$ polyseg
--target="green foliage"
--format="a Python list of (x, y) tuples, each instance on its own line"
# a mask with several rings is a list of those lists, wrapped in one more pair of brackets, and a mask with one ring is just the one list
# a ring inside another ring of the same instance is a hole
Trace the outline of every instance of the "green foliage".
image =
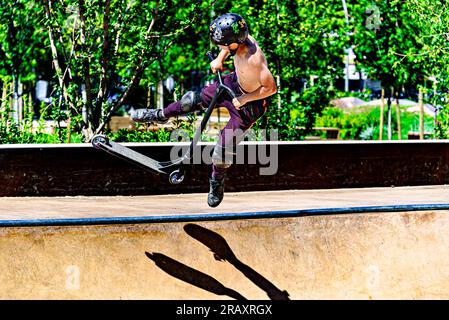
[(39, 27), (40, 22), (43, 17), (40, 4), (32, 1), (22, 0), (12, 0), (0, 5), (0, 80), (10, 79), (13, 76), (17, 76), (23, 81), (27, 81), (34, 80), (36, 76), (35, 70), (40, 68), (49, 57), (49, 53), (46, 50), (45, 32), (43, 26)]
[[(114, 141), (121, 142), (189, 142), (193, 140), (195, 133), (198, 128), (198, 117), (193, 113), (187, 115), (187, 119), (182, 119), (176, 118), (173, 122), (175, 128), (168, 128), (164, 127), (160, 128), (149, 128), (149, 125), (145, 124), (138, 124), (137, 130), (121, 129), (114, 133), (108, 132), (108, 133)], [(217, 141), (217, 136), (213, 135), (207, 129), (202, 132), (201, 140), (202, 142), (213, 141)]]
[(110, 136), (113, 141), (120, 142), (170, 142), (169, 136), (170, 137), (171, 130), (165, 128), (161, 128), (156, 131), (142, 131), (136, 130), (130, 131), (127, 129), (121, 129), (116, 132), (111, 134)]
[[(97, 131), (104, 131), (110, 115), (124, 113), (124, 105), (147, 106), (146, 91), (171, 75), (174, 79), (178, 98), (192, 85), (192, 71), (200, 72), (204, 76), (211, 76), (205, 51), (218, 49), (210, 44), (208, 27), (213, 18), (226, 12), (240, 13), (248, 23), (250, 33), (256, 39), (266, 55), (268, 66), (278, 82), (278, 93), (272, 97), (267, 114), (256, 124), (255, 129), (277, 129), (283, 140), (302, 139), (309, 133), (331, 98), (345, 96), (349, 93), (335, 93), (332, 88), (343, 78), (345, 50), (351, 45), (356, 55), (357, 67), (371, 78), (381, 80), (384, 89), (423, 86), (425, 91), (429, 76), (439, 80), (426, 94), (429, 102), (442, 107), (437, 119), (436, 135), (441, 138), (449, 137), (449, 110), (447, 94), (449, 83), (448, 27), (449, 15), (446, 2), (441, 0), (373, 0), (347, 1), (349, 20), (347, 25), (341, 0), (243, 0), (239, 1), (219, 0), (196, 1), (192, 0), (104, 0), (81, 0), (41, 1), (11, 0), (9, 4), (0, 6), (0, 83), (5, 86), (14, 83), (14, 90), (7, 95), (17, 95), (18, 80), (33, 89), (38, 74), (53, 79), (51, 92), (60, 99), (46, 110), (39, 121), (30, 111), (19, 124), (11, 119), (8, 98), (2, 104), (0, 130), (3, 143), (14, 141), (34, 141), (63, 142), (69, 138), (76, 141), (82, 136), (85, 142)], [(349, 115), (341, 115), (345, 120), (341, 122), (350, 138), (368, 138), (376, 135), (375, 111), (364, 119), (348, 120)], [(164, 129), (157, 132), (143, 130), (133, 133), (120, 132), (113, 135), (118, 141), (169, 141), (169, 131)], [(32, 121), (41, 123), (44, 118), (55, 120), (54, 135), (46, 135), (41, 126), (38, 130)], [(195, 127), (192, 118), (184, 122), (175, 122), (175, 129), (186, 129), (191, 139)], [(369, 92), (351, 95), (366, 99)], [(57, 123), (70, 122), (69, 128), (61, 128)], [(228, 59), (226, 67), (232, 69), (232, 60)], [(406, 121), (402, 129), (408, 130)]]
[[(0, 101), (0, 144), (29, 143), (36, 144), (47, 143), (81, 143), (83, 138), (81, 134), (72, 133), (66, 128), (61, 126), (61, 122), (67, 121), (67, 114), (61, 111), (60, 107), (42, 104), (40, 108), (40, 112), (41, 116), (39, 120), (35, 120), (35, 114), (31, 110), (31, 102), (24, 98), (24, 112), (23, 119), (19, 121), (15, 120), (13, 116), (14, 112), (10, 107), (9, 103), (9, 96)], [(49, 128), (49, 122), (54, 123)]]
[[(240, 13), (248, 23), (250, 33), (258, 42), (265, 54), (268, 62), (268, 66), (278, 82), (278, 93), (272, 97), (267, 113), (253, 128), (277, 129), (281, 139), (302, 139), (311, 129), (316, 117), (328, 103), (332, 95), (331, 89), (337, 80), (343, 76), (343, 62), (342, 58), (347, 40), (346, 28), (341, 1), (309, 1), (305, 0), (293, 1), (280, 0), (260, 1), (243, 0), (238, 2), (222, 1), (216, 1), (214, 8), (215, 16), (228, 12)], [(310, 81), (311, 77), (319, 79), (313, 86)]]
[(436, 137), (445, 139), (449, 138), (449, 99), (448, 95), (449, 79), (449, 54), (448, 50), (449, 32), (449, 12), (447, 9), (447, 2), (442, 0), (407, 0), (406, 2), (414, 16), (414, 21), (416, 28), (416, 39), (422, 48), (421, 51), (413, 56), (414, 60), (424, 66), (429, 76), (433, 76), (437, 80), (431, 89), (437, 94), (432, 94), (430, 103), (442, 109), (438, 114), (436, 128)]
[[(170, 46), (195, 23), (201, 9), (208, 6), (208, 2), (198, 5), (192, 0), (149, 1), (137, 0), (128, 1), (114, 0), (101, 1), (97, 0), (71, 0), (55, 1), (43, 0), (42, 4), (34, 5), (22, 0), (15, 0), (15, 6), (2, 6), (4, 23), (0, 31), (0, 39), (3, 43), (1, 54), (9, 59), (11, 68), (1, 68), (7, 75), (24, 74), (33, 66), (28, 63), (38, 56), (40, 48), (45, 48), (46, 58), (52, 56), (54, 71), (53, 78), (58, 85), (58, 94), (63, 97), (60, 107), (69, 111), (68, 119), (76, 118), (71, 129), (85, 133), (88, 140), (95, 131), (102, 131), (111, 115), (132, 98), (131, 93), (142, 83), (155, 82), (150, 80), (142, 81), (143, 78), (164, 79), (166, 72), (159, 72), (161, 62)], [(108, 99), (113, 89), (122, 88), (115, 99)], [(33, 49), (25, 52), (27, 46)]]
[(421, 64), (417, 63), (415, 55), (423, 48), (417, 41), (416, 32), (416, 23), (412, 12), (402, 1), (392, 0), (379, 1), (363, 0), (355, 3), (349, 7), (353, 17), (352, 21), (354, 50), (357, 57), (358, 66), (372, 79), (380, 79), (384, 88), (389, 89), (391, 86), (398, 89), (405, 85), (415, 85), (422, 82), (424, 70)]
[(316, 117), (320, 115), (323, 109), (329, 102), (330, 98), (333, 94), (333, 90), (321, 83), (318, 83), (313, 86), (291, 95), (290, 101), (283, 103), (281, 109), (272, 103), (266, 114), (254, 127), (257, 129), (274, 129), (278, 130), (280, 140), (302, 140), (305, 136), (311, 132), (315, 122)]
[[(334, 107), (326, 107), (321, 116), (317, 118), (316, 127), (331, 127), (340, 129), (340, 139), (345, 140), (378, 140), (380, 131), (379, 125), (380, 113), (380, 107), (368, 107), (361, 109), (347, 111)], [(419, 114), (415, 113), (405, 112), (404, 108), (401, 108), (401, 139), (408, 139), (408, 132), (419, 132)], [(392, 108), (392, 139), (398, 139), (397, 115), (394, 108)], [(425, 115), (425, 132), (433, 132), (433, 118), (429, 116)], [(383, 140), (388, 140), (387, 133), (388, 128), (387, 123), (387, 108), (385, 108), (384, 113)]]
[[(7, 107), (0, 110), (0, 144), (31, 144), (54, 143), (67, 143), (69, 132), (67, 128), (61, 128), (58, 121), (62, 121), (58, 109), (53, 109), (58, 111), (53, 113), (49, 116), (57, 125), (53, 129), (53, 133), (45, 132), (46, 124), (45, 117), (45, 113), (37, 124), (34, 120), (34, 113), (30, 112), (25, 112), (24, 118), (19, 122), (17, 122), (11, 117), (12, 111)], [(82, 135), (72, 133), (70, 136), (70, 143), (82, 143)]]

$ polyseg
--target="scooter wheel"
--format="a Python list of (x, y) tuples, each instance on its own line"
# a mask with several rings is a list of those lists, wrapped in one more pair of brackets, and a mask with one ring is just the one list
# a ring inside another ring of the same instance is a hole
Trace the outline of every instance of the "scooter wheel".
[(97, 135), (95, 136), (94, 136), (91, 142), (94, 148), (99, 149), (101, 144), (107, 144), (108, 139), (107, 138), (106, 136), (102, 135)]
[(183, 181), (185, 177), (183, 173), (181, 173), (179, 169), (170, 173), (169, 177), (169, 181), (170, 183), (175, 185), (179, 184)]

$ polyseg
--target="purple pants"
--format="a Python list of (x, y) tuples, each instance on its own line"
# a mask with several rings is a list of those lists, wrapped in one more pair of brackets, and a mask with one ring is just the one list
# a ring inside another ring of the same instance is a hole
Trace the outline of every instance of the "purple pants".
[[(252, 101), (244, 105), (241, 110), (237, 110), (232, 103), (232, 99), (228, 93), (224, 91), (217, 100), (217, 106), (223, 106), (229, 111), (230, 119), (226, 126), (220, 133), (219, 140), (217, 143), (220, 147), (232, 150), (243, 140), (244, 134), (266, 111), (268, 103), (268, 99)], [(218, 81), (212, 84), (203, 88), (201, 92), (201, 96), (203, 108), (207, 108), (216, 92)], [(234, 91), (237, 96), (241, 96), (244, 92), (240, 87), (237, 81), (237, 76), (235, 72), (223, 76), (223, 83)], [(168, 118), (185, 114), (186, 112), (182, 110), (180, 101), (177, 101), (164, 108), (164, 116)], [(224, 177), (227, 169), (217, 167), (214, 163), (212, 166), (212, 176), (219, 179)], [(200, 106), (191, 111), (202, 110)]]

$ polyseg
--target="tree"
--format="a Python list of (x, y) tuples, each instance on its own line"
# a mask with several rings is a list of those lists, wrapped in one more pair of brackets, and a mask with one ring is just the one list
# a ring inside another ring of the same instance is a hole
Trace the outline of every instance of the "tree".
[[(66, 0), (62, 1), (44, 0), (45, 19), (56, 76), (63, 102), (68, 106), (70, 119), (84, 130), (88, 141), (94, 133), (102, 132), (113, 114), (124, 105), (143, 78), (165, 55), (167, 51), (198, 19), (201, 9), (208, 4), (197, 6), (193, 0), (182, 1), (176, 0), (164, 1), (122, 0)], [(116, 88), (123, 88), (114, 99), (110, 93)]]
[[(416, 38), (417, 28), (413, 14), (404, 1), (394, 0), (385, 0), (383, 1), (360, 1), (350, 6), (350, 13), (352, 14), (353, 40), (354, 51), (357, 57), (357, 65), (369, 78), (381, 80), (382, 86), (385, 90), (388, 100), (389, 119), (391, 119), (391, 101), (395, 96), (397, 100), (400, 93), (404, 87), (414, 87), (423, 82), (425, 71), (422, 65), (413, 58), (422, 49)], [(397, 111), (398, 115), (398, 130), (400, 130), (400, 114), (398, 105)], [(389, 138), (391, 138), (391, 131), (389, 126)], [(398, 133), (399, 140), (402, 134)]]
[(217, 1), (214, 10), (217, 15), (230, 11), (242, 14), (249, 24), (249, 31), (259, 43), (265, 53), (269, 64), (269, 68), (277, 79), (278, 95), (272, 99), (272, 103), (261, 125), (262, 127), (279, 129), (282, 139), (300, 139), (314, 126), (315, 118), (328, 103), (330, 99), (329, 90), (338, 78), (343, 76), (343, 64), (342, 59), (344, 55), (345, 43), (347, 39), (343, 8), (340, 0), (326, 1), (322, 0), (314, 1), (300, 0), (296, 1), (282, 0), (244, 0), (237, 2)]
[(422, 47), (417, 41), (416, 35), (418, 31), (414, 15), (403, 1), (395, 0), (387, 0), (378, 2), (364, 1), (358, 2), (350, 7), (351, 9), (354, 36), (353, 38), (354, 50), (357, 57), (357, 63), (371, 79), (381, 79), (385, 88), (392, 86), (398, 89), (404, 85), (414, 85), (422, 81), (424, 71), (421, 65), (412, 57), (421, 51)]
[[(138, 104), (148, 105), (146, 90), (172, 75), (178, 88), (189, 87), (193, 70), (202, 76), (209, 68), (204, 53), (209, 49), (218, 50), (210, 44), (208, 27), (213, 18), (226, 12), (238, 12), (247, 20), (250, 30), (265, 52), (270, 68), (277, 80), (278, 91), (266, 115), (258, 125), (262, 127), (279, 129), (283, 139), (300, 139), (312, 129), (316, 117), (329, 102), (336, 82), (343, 78), (345, 49), (351, 45), (356, 55), (358, 67), (373, 79), (379, 79), (387, 90), (392, 86), (397, 93), (402, 87), (422, 85), (426, 77), (434, 76), (439, 80), (435, 92), (443, 92), (448, 83), (447, 27), (448, 15), (444, 1), (417, 0), (347, 1), (350, 23), (346, 23), (343, 1), (275, 0), (243, 0), (236, 2), (225, 0), (209, 0), (198, 2), (191, 0), (125, 0), (43, 0), (42, 5), (22, 0), (14, 0), (13, 6), (0, 6), (0, 74), (6, 81), (34, 81), (36, 74), (42, 72), (45, 60), (50, 60), (59, 98), (52, 105), (70, 124), (69, 131), (84, 132), (87, 141), (96, 133), (102, 132), (111, 117), (123, 108)], [(440, 121), (443, 126), (449, 126), (449, 113), (444, 109)]]
[(436, 126), (436, 133), (438, 138), (449, 138), (449, 102), (448, 98), (449, 76), (449, 12), (447, 9), (447, 1), (441, 0), (407, 0), (406, 2), (414, 16), (414, 20), (418, 29), (417, 33), (417, 41), (423, 49), (418, 53), (409, 55), (415, 62), (423, 65), (428, 75), (434, 79), (433, 87), (430, 92), (432, 97), (431, 102), (438, 107), (443, 107), (438, 114)]
[(19, 102), (19, 83), (35, 80), (35, 71), (47, 56), (45, 52), (45, 47), (36, 25), (38, 25), (40, 8), (36, 3), (23, 0), (15, 0), (11, 3), (0, 6), (0, 79), (4, 86), (8, 85), (12, 80), (13, 86), (13, 118), (17, 121), (19, 117), (18, 100)]

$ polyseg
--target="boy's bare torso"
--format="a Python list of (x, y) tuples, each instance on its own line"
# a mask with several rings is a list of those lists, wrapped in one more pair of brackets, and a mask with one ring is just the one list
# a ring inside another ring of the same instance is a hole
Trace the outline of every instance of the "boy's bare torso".
[(238, 81), (243, 90), (247, 92), (253, 92), (261, 86), (260, 77), (260, 71), (262, 65), (267, 65), (267, 61), (263, 53), (258, 44), (254, 38), (250, 36), (247, 36), (252, 44), (248, 46), (248, 50), (242, 55), (235, 55), (234, 60), (235, 72), (237, 73)]

